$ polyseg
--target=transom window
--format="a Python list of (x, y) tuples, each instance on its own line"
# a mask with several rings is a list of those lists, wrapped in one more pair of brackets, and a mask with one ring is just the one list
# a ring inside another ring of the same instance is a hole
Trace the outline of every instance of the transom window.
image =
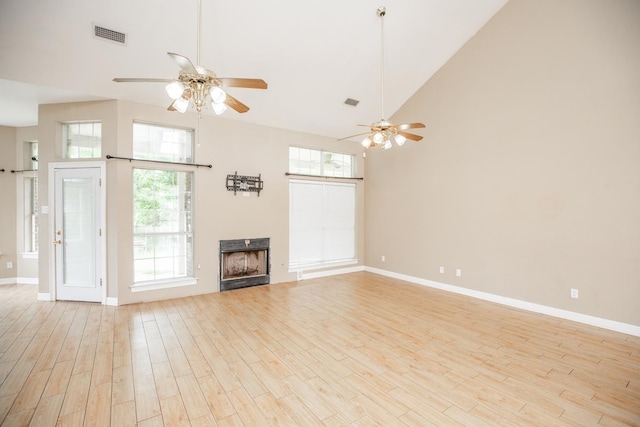
[(354, 155), (297, 147), (289, 147), (289, 172), (296, 174), (351, 178), (354, 177)]
[(76, 122), (72, 123), (67, 123), (63, 124), (63, 143), (64, 157), (73, 159), (82, 158), (97, 158), (101, 157), (101, 122)]
[(133, 158), (141, 159), (185, 163), (193, 163), (193, 129), (176, 128), (144, 123), (135, 122), (133, 125)]

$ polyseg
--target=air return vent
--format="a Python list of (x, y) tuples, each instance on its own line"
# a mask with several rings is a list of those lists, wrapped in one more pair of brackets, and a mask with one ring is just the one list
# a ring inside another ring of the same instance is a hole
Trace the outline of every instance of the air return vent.
[(344, 104), (356, 107), (360, 101), (354, 99), (348, 98), (344, 101)]
[(126, 34), (100, 26), (94, 24), (94, 36), (102, 39), (111, 41), (119, 44), (126, 45)]

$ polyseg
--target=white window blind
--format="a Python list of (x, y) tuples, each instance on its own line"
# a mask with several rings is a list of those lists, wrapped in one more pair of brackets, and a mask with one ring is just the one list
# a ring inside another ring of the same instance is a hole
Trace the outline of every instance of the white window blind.
[(355, 256), (355, 200), (356, 188), (355, 184), (311, 181), (290, 180), (289, 203), (289, 268), (295, 270), (303, 267), (316, 266), (354, 260)]

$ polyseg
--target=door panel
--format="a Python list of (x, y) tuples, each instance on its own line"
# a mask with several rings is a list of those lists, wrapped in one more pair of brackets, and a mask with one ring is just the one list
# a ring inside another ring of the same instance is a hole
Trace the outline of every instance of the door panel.
[(58, 300), (100, 302), (102, 298), (101, 279), (101, 236), (100, 223), (101, 201), (100, 168), (77, 168), (75, 169), (56, 169), (55, 174), (55, 236), (54, 240), (56, 261), (56, 296)]

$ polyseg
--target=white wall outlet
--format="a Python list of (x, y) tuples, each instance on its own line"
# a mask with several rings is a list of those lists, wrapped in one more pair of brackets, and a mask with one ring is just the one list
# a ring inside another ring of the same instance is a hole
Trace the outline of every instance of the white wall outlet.
[(49, 213), (49, 209), (48, 206), (41, 206), (41, 213), (43, 214), (47, 214)]
[(461, 269), (459, 268), (457, 268), (455, 273), (457, 277), (461, 277)]
[(385, 262), (386, 259), (384, 255), (381, 256), (381, 261), (384, 262)]
[(571, 298), (578, 299), (579, 297), (579, 293), (578, 289), (572, 288), (571, 287), (570, 294)]
[(6, 268), (9, 269), (13, 269), (14, 266), (12, 261), (8, 261), (6, 264)]
[(441, 274), (445, 272), (445, 270), (444, 266), (440, 266), (439, 269), (439, 271)]

